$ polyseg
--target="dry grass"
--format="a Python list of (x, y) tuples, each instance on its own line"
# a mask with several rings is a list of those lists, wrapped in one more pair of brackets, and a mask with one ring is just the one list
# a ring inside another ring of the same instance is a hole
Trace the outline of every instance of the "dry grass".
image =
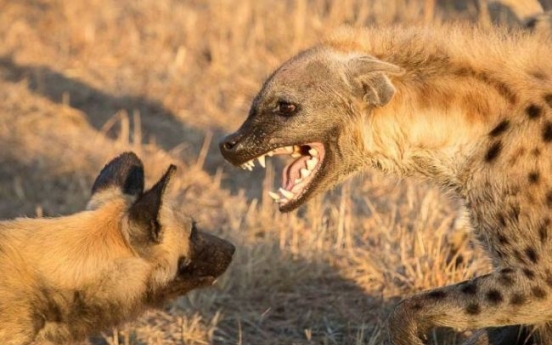
[(281, 62), (340, 25), (384, 25), (478, 18), (474, 2), (399, 0), (186, 0), (146, 0), (128, 1), (106, 0), (0, 0), (0, 147), (0, 213), (2, 217), (67, 214), (81, 209), (86, 201), (93, 178), (106, 161), (122, 150), (134, 150), (144, 159), (149, 178), (157, 178), (171, 161), (181, 166), (173, 192), (182, 200), (182, 207), (195, 216), (201, 226), (232, 240), (239, 248), (230, 270), (214, 288), (194, 293), (115, 332), (94, 339), (95, 344), (347, 344), (380, 344), (386, 317), (399, 296), (405, 296), (427, 288), (459, 281), (487, 269), (487, 262), (468, 248), (464, 249), (465, 264), (457, 266), (448, 263), (449, 237), (456, 205), (432, 187), (418, 181), (399, 181), (373, 173), (357, 178), (292, 214), (279, 214), (267, 195), (276, 177), (271, 163), (266, 171), (247, 173), (224, 164), (215, 146), (221, 135), (235, 129), (244, 120), (250, 101), (266, 76)]

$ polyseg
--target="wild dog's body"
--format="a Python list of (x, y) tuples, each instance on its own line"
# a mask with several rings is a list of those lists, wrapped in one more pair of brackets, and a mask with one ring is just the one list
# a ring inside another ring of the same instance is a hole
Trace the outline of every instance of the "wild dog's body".
[[(82, 339), (93, 333), (110, 328), (136, 317), (147, 308), (155, 307), (170, 299), (196, 288), (211, 284), (216, 276), (222, 273), (228, 264), (233, 250), (228, 243), (205, 234), (198, 234), (193, 225), (191, 218), (179, 213), (169, 200), (164, 200), (159, 206), (157, 217), (161, 230), (161, 239), (154, 243), (142, 242), (140, 236), (148, 234), (149, 230), (143, 228), (131, 214), (131, 210), (141, 196), (127, 194), (109, 178), (100, 182), (87, 210), (70, 216), (47, 219), (22, 219), (0, 222), (0, 343), (10, 345), (26, 344), (36, 339), (59, 343)], [(197, 244), (196, 238), (208, 236), (212, 249), (211, 258), (206, 260), (211, 264), (212, 272), (184, 272), (181, 260), (185, 259), (191, 262), (207, 259), (201, 254), (193, 253), (193, 246)], [(163, 183), (168, 182), (168, 172)], [(140, 214), (149, 211), (141, 209)]]
[[(277, 197), (281, 210), (287, 211), (299, 206), (312, 195), (348, 177), (350, 173), (372, 167), (403, 175), (420, 175), (433, 180), (465, 201), (476, 236), (493, 260), (495, 271), (467, 282), (434, 290), (407, 299), (398, 306), (390, 321), (390, 337), (393, 345), (422, 345), (422, 338), (433, 326), (444, 326), (465, 329), (525, 324), (532, 325), (552, 322), (552, 123), (552, 47), (529, 35), (497, 31), (491, 32), (460, 26), (450, 27), (345, 30), (287, 62), (270, 77), (253, 103), (249, 117), (239, 130), (220, 144), (226, 158), (238, 166), (279, 146), (299, 145), (298, 151), (305, 153), (313, 142), (324, 146), (322, 159), (316, 159), (306, 184), (301, 180), (288, 186), (294, 195), (283, 192)], [(509, 344), (516, 341), (508, 339), (487, 341)], [(533, 339), (544, 345), (548, 340)]]

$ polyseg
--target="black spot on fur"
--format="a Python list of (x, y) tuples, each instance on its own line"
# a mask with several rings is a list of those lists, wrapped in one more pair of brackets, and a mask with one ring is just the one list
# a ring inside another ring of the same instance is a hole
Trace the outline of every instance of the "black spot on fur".
[(540, 226), (539, 229), (539, 237), (542, 244), (543, 242), (543, 244), (547, 241), (548, 237), (548, 229), (551, 221), (550, 218), (546, 218)]
[(533, 247), (527, 247), (525, 251), (526, 254), (529, 259), (530, 260), (534, 263), (536, 263), (540, 260), (539, 259), (538, 255)]
[(436, 290), (428, 293), (428, 297), (432, 298), (433, 299), (442, 299), (446, 297), (446, 293), (444, 291), (440, 290)]
[(498, 239), (500, 244), (504, 246), (509, 244), (508, 238), (503, 235), (498, 235)]
[(548, 207), (552, 207), (552, 191), (548, 191), (546, 195), (546, 200)]
[(504, 214), (500, 213), (498, 215), (498, 220), (501, 226), (504, 227), (506, 226), (506, 220)]
[(528, 180), (530, 184), (538, 184), (540, 179), (540, 176), (539, 172), (535, 171), (528, 173)]
[(514, 280), (511, 276), (506, 274), (502, 274), (498, 279), (499, 283), (506, 287), (512, 286), (514, 284)]
[(501, 293), (497, 290), (496, 289), (492, 289), (487, 292), (485, 296), (486, 296), (487, 301), (492, 305), (496, 305), (503, 301), (503, 297)]
[(477, 315), (481, 313), (481, 307), (476, 303), (471, 303), (469, 304), (468, 304), (465, 310), (467, 314), (472, 315)]
[(532, 292), (533, 296), (534, 296), (539, 299), (543, 299), (546, 297), (546, 293), (545, 290), (540, 287), (537, 286), (532, 288)]
[(547, 121), (544, 125), (542, 129), (542, 138), (545, 143), (548, 143), (552, 141), (552, 123), (549, 121)]
[(531, 119), (536, 119), (540, 117), (541, 115), (541, 111), (542, 111), (541, 107), (537, 106), (538, 105), (531, 104), (531, 105), (527, 107), (525, 111), (526, 111), (527, 116)]
[(499, 271), (503, 274), (510, 274), (514, 273), (514, 269), (513, 269), (509, 267), (505, 268), (504, 268)]
[(485, 161), (489, 163), (493, 162), (499, 155), (502, 149), (502, 142), (500, 141), (496, 141), (498, 142), (493, 143), (488, 150), (485, 156)]
[[(546, 81), (548, 80), (548, 76), (540, 71), (534, 71), (529, 73), (532, 76), (536, 79), (540, 81)], [(530, 26), (532, 25), (534, 26), (536, 20), (537, 19), (533, 18), (527, 22), (525, 26), (528, 28), (534, 29)]]
[(513, 294), (510, 300), (510, 303), (513, 305), (521, 305), (525, 303), (526, 301), (526, 297), (521, 294), (517, 293), (516, 293), (514, 294)]
[(477, 292), (477, 286), (476, 284), (472, 282), (467, 282), (469, 283), (465, 283), (460, 289), (461, 292), (468, 295), (475, 295)]
[(40, 290), (40, 295), (39, 293), (40, 300), (39, 304), (36, 309), (40, 310), (42, 315), (46, 322), (51, 322), (58, 323), (63, 321), (63, 316), (62, 311), (59, 305), (53, 297), (57, 292), (53, 291), (44, 288)]
[(541, 150), (539, 148), (535, 148), (531, 151), (534, 157), (539, 157), (541, 154)]
[(548, 106), (552, 107), (552, 94), (548, 94), (544, 95), (544, 97), (545, 102), (549, 105)]
[(496, 137), (502, 134), (509, 128), (510, 124), (511, 123), (507, 120), (504, 120), (502, 121), (488, 134), (492, 137)]
[(531, 270), (527, 268), (525, 268), (522, 270), (524, 274), (528, 279), (533, 280), (535, 278), (535, 274), (534, 271)]

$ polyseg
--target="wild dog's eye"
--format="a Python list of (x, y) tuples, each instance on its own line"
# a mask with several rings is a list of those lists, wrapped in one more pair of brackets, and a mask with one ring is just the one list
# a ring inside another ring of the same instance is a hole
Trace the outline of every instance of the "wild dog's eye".
[(297, 106), (295, 104), (284, 101), (279, 101), (277, 104), (276, 109), (275, 109), (278, 114), (278, 115), (285, 116), (289, 116), (294, 115), (297, 110)]

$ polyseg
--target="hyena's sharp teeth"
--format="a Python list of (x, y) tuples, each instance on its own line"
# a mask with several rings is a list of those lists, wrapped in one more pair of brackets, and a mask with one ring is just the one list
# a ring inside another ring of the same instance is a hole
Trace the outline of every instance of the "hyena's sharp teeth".
[(308, 171), (309, 170), (313, 170), (316, 166), (318, 162), (318, 159), (313, 157), (313, 158), (310, 159), (306, 161)]
[(283, 148), (286, 152), (291, 154), (292, 152), (293, 154), (294, 148), (291, 146), (287, 146)]
[(270, 197), (275, 201), (281, 200), (280, 199), (280, 195), (277, 193), (270, 191), (268, 192)]
[(262, 168), (266, 168), (266, 166), (265, 155), (262, 155), (257, 158), (259, 163), (262, 167)]
[(318, 156), (318, 152), (315, 148), (311, 148), (308, 152), (312, 157), (316, 157)]
[(295, 178), (294, 184), (296, 185), (300, 184), (303, 180), (302, 178), (297, 178), (296, 180)]
[(300, 152), (293, 152), (292, 154), (291, 152), (291, 157), (296, 158), (298, 158), (302, 156)]
[(279, 191), (285, 198), (289, 199), (293, 199), (294, 195), (293, 193), (283, 188), (280, 188)]
[(303, 167), (300, 171), (301, 177), (301, 179), (303, 179), (309, 176), (310, 175), (310, 171), (304, 168)]
[(266, 154), (266, 155), (270, 157), (271, 157), (275, 154), (273, 153), (275, 152), (271, 151)]

